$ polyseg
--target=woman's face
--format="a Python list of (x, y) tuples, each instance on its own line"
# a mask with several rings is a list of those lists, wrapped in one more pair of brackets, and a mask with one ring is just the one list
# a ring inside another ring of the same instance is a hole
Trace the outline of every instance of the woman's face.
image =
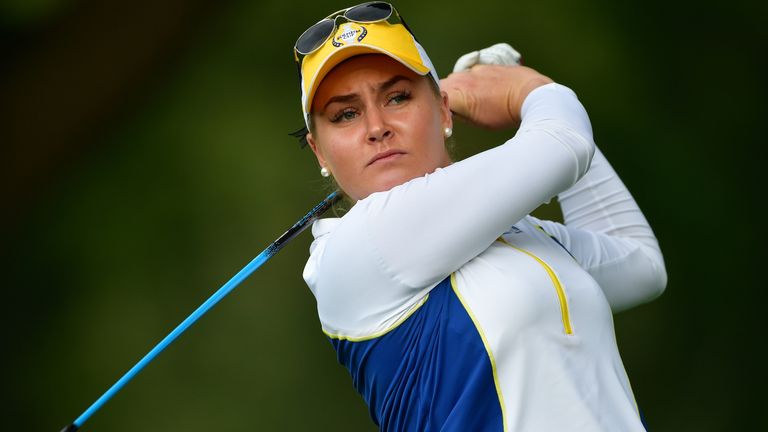
[(440, 97), (436, 96), (427, 78), (419, 75), (386, 55), (360, 55), (352, 58), (336, 66), (324, 79), (316, 91), (312, 105), (313, 133), (308, 134), (308, 141), (321, 166), (329, 170), (339, 185), (352, 199), (360, 200), (375, 192), (385, 191), (410, 180), (432, 172), (437, 168), (449, 165), (451, 161), (444, 144), (444, 128), (453, 126), (447, 96), (443, 91)]

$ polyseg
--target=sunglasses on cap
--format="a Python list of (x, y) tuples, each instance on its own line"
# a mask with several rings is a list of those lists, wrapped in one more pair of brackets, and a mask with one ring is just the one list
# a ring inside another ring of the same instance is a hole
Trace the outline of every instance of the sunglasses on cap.
[(324, 45), (336, 30), (337, 26), (336, 22), (338, 18), (343, 18), (350, 22), (365, 24), (380, 22), (395, 18), (410, 32), (403, 19), (391, 4), (384, 2), (368, 2), (335, 12), (310, 27), (301, 34), (297, 40), (294, 47), (295, 52), (300, 55), (305, 56), (314, 52)]

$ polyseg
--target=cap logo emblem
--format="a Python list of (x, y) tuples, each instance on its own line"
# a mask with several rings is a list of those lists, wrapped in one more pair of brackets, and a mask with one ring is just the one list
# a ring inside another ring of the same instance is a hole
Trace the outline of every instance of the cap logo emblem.
[(342, 46), (361, 42), (367, 35), (367, 29), (364, 27), (355, 23), (346, 23), (341, 26), (332, 40), (332, 45), (337, 48)]

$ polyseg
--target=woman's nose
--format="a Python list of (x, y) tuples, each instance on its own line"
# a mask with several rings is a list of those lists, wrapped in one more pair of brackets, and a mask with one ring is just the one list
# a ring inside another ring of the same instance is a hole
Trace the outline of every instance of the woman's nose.
[(392, 132), (388, 125), (384, 114), (378, 109), (369, 109), (366, 116), (367, 126), (367, 141), (372, 144), (379, 142), (391, 136)]

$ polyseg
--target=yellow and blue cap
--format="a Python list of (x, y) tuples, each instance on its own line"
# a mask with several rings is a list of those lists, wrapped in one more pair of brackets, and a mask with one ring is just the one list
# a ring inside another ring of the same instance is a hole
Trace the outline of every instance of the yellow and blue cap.
[(334, 33), (321, 47), (299, 60), (298, 53), (294, 53), (300, 65), (302, 110), (305, 122), (309, 127), (309, 117), (315, 92), (326, 75), (338, 64), (354, 56), (366, 54), (384, 54), (396, 60), (414, 72), (422, 76), (430, 75), (435, 82), (439, 84), (439, 79), (433, 65), (423, 48), (408, 29), (401, 23), (391, 23), (384, 20), (372, 23), (344, 22), (335, 29)]

